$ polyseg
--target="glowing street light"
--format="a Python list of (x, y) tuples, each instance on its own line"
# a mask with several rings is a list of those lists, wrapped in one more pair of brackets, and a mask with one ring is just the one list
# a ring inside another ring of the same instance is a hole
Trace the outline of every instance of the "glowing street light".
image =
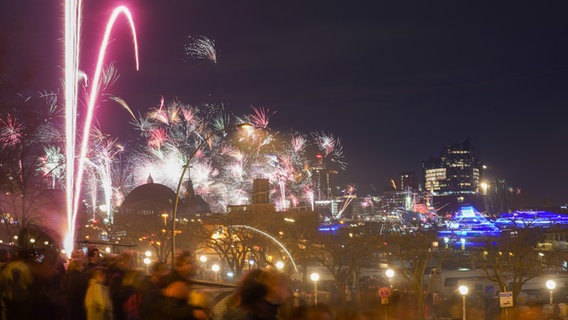
[(201, 268), (200, 272), (201, 274), (201, 278), (204, 279), (206, 278), (207, 260), (207, 256), (203, 255), (202, 254), (199, 258), (199, 259), (201, 263)]
[(176, 234), (176, 222), (179, 202), (181, 187), (184, 181), (185, 174), (190, 166), (191, 162), (195, 156), (204, 146), (208, 144), (210, 139), (218, 134), (225, 133), (232, 130), (240, 128), (244, 128), (250, 136), (251, 133), (249, 131), (254, 129), (251, 125), (246, 123), (242, 123), (229, 128), (221, 128), (221, 129), (212, 131), (210, 134), (203, 138), (202, 142), (197, 146), (184, 165), (180, 177), (176, 191), (176, 196), (173, 209), (172, 216), (172, 228), (171, 251), (171, 265), (172, 271), (174, 268), (175, 242)]
[(278, 261), (275, 265), (278, 270), (282, 270), (284, 267), (284, 263), (282, 261)]
[(483, 195), (487, 195), (487, 191), (489, 186), (489, 184), (485, 182), (481, 182), (483, 183), (480, 183), (480, 186), (483, 191)]
[(167, 224), (167, 219), (169, 216), (169, 214), (167, 213), (162, 213), (161, 216), (163, 218), (164, 222), (164, 226), (168, 225)]
[(145, 264), (146, 272), (147, 273), (149, 273), (149, 266), (151, 263), (151, 259), (149, 257), (145, 257), (143, 260), (144, 266)]
[(317, 307), (318, 303), (318, 295), (317, 284), (320, 278), (319, 274), (317, 273), (313, 273), (310, 275), (310, 279), (314, 282), (314, 303)]
[(215, 276), (215, 281), (218, 281), (218, 273), (220, 270), (220, 266), (216, 264), (214, 264), (214, 266), (213, 264), (211, 268), (213, 272), (214, 270)]
[(394, 277), (395, 273), (393, 269), (387, 269), (385, 273), (388, 279), (390, 287), (392, 288), (392, 278)]
[(551, 308), (553, 305), (553, 292), (556, 286), (556, 284), (554, 280), (549, 280), (546, 282), (546, 286), (550, 291), (550, 297), (549, 301)]
[(458, 289), (459, 292), (462, 296), (462, 311), (463, 317), (462, 315), (462, 320), (466, 320), (466, 297), (469, 291), (469, 289), (467, 286), (463, 285), (461, 285)]

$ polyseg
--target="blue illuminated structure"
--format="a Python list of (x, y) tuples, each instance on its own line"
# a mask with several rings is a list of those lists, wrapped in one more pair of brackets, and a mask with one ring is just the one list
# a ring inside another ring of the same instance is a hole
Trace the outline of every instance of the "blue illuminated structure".
[(556, 226), (568, 227), (568, 215), (561, 214), (544, 211), (516, 211), (514, 212), (501, 214), (499, 218), (494, 221), (495, 225), (501, 229), (522, 228), (529, 228), (533, 227), (542, 228), (548, 228)]
[(472, 206), (463, 206), (454, 215), (450, 220), (446, 221), (445, 229), (439, 231), (437, 235), (441, 238), (447, 238), (458, 237), (464, 239), (491, 237), (496, 237), (500, 235), (501, 230), (485, 217), (481, 214)]
[(318, 231), (323, 232), (329, 233), (336, 234), (338, 229), (344, 226), (343, 224), (339, 223), (335, 224), (324, 225), (318, 228)]
[(463, 246), (466, 242), (471, 245), (477, 244), (483, 246), (486, 239), (497, 237), (501, 234), (501, 230), (517, 228), (535, 228), (568, 227), (568, 215), (561, 214), (544, 211), (519, 211), (501, 214), (499, 218), (491, 221), (478, 212), (473, 206), (463, 206), (453, 217), (445, 222), (445, 229), (438, 231), (438, 237), (449, 243), (450, 239), (456, 241), (461, 241)]

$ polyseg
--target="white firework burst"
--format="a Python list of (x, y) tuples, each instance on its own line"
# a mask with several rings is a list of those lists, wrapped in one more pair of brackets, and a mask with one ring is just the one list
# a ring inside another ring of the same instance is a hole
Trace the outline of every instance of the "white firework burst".
[(186, 57), (196, 59), (204, 60), (208, 60), (214, 63), (217, 63), (217, 54), (215, 46), (215, 41), (210, 39), (205, 36), (199, 35), (201, 36), (188, 36), (187, 41), (184, 47), (185, 51)]

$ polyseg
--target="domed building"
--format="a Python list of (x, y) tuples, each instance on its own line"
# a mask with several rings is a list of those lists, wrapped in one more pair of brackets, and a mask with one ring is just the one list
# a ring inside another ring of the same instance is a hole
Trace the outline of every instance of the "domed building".
[[(135, 188), (126, 196), (117, 213), (114, 220), (115, 225), (119, 231), (121, 238), (133, 243), (142, 238), (154, 238), (161, 233), (164, 237), (168, 233), (174, 209), (176, 194), (173, 190), (163, 184), (155, 183), (150, 175), (147, 183)], [(184, 197), (178, 202), (177, 221), (184, 219), (189, 219), (197, 215), (209, 213), (210, 209), (209, 205), (200, 197), (194, 193), (191, 181), (186, 182), (187, 191)]]
[(120, 214), (115, 218), (119, 220), (119, 216), (125, 217), (126, 216), (131, 217), (135, 216), (140, 217), (145, 217), (149, 216), (154, 217), (161, 217), (165, 213), (170, 214), (172, 213), (176, 195), (174, 191), (162, 184), (154, 183), (150, 176), (147, 183), (137, 187), (130, 192), (125, 198), (120, 207)]

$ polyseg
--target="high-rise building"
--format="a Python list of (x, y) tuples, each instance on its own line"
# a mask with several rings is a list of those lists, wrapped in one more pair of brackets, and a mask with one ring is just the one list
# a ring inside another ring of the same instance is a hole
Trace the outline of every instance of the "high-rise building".
[(401, 172), (400, 175), (400, 188), (398, 188), (402, 191), (416, 191), (418, 188), (418, 184), (415, 173), (413, 172)]
[(461, 143), (453, 143), (445, 146), (439, 158), (431, 158), (423, 163), (424, 175), (424, 188), (433, 195), (456, 194), (474, 194), (479, 192), (482, 164), (473, 152), (469, 138)]
[(252, 201), (253, 204), (265, 204), (270, 202), (269, 195), (269, 180), (267, 179), (262, 179), (258, 178), (253, 180), (253, 184)]
[(480, 191), (481, 185), (482, 164), (474, 153), (469, 138), (460, 143), (452, 143), (444, 147), (439, 158), (432, 157), (428, 160), (423, 162), (424, 176), (424, 189), (431, 197), (432, 205), (437, 208), (443, 208), (442, 212), (454, 212), (461, 206), (466, 204), (485, 209), (483, 195)]
[(332, 190), (332, 175), (335, 171), (328, 169), (323, 161), (323, 156), (319, 154), (316, 157), (316, 161), (312, 167), (312, 179), (314, 195), (314, 200), (318, 201), (323, 200), (327, 200), (331, 199), (333, 195)]

